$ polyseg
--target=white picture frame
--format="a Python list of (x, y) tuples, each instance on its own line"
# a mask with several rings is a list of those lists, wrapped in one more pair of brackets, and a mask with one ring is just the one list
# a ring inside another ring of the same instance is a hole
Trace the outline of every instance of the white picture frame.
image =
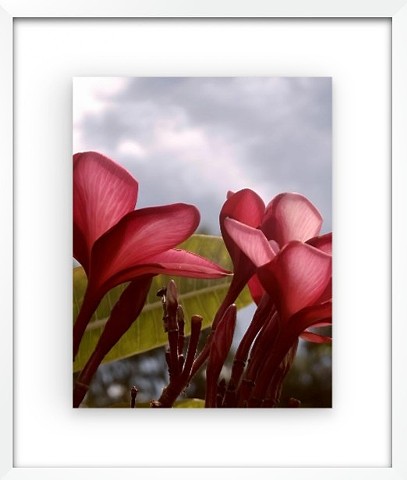
[(172, 475), (177, 478), (207, 478), (208, 472), (203, 468), (172, 468), (165, 473), (162, 468), (96, 468), (92, 469), (68, 468), (18, 468), (14, 466), (13, 375), (13, 245), (13, 113), (13, 49), (14, 19), (21, 18), (120, 17), (252, 17), (295, 18), (312, 17), (335, 18), (391, 18), (392, 27), (392, 243), (392, 417), (391, 466), (383, 468), (276, 468), (220, 468), (211, 470), (210, 476), (226, 478), (246, 478), (248, 474), (262, 478), (269, 478), (271, 474), (277, 479), (299, 478), (303, 479), (342, 478), (344, 474), (348, 479), (401, 479), (407, 476), (407, 462), (404, 453), (407, 440), (407, 417), (405, 410), (407, 403), (407, 394), (405, 368), (407, 357), (403, 343), (407, 332), (406, 324), (407, 308), (404, 301), (402, 278), (407, 266), (407, 255), (404, 247), (407, 243), (407, 236), (404, 204), (407, 205), (406, 178), (407, 138), (404, 131), (407, 121), (407, 51), (407, 0), (371, 1), (334, 1), (329, 3), (316, 1), (287, 3), (281, 1), (227, 2), (175, 2), (155, 1), (114, 2), (106, 0), (96, 5), (89, 0), (78, 2), (61, 1), (52, 5), (44, 0), (29, 2), (25, 0), (0, 0), (0, 63), (2, 72), (0, 78), (0, 152), (2, 160), (1, 193), (0, 211), (3, 224), (0, 254), (2, 268), (0, 288), (2, 301), (2, 334), (0, 338), (0, 366), (2, 373), (2, 394), (0, 398), (0, 478), (12, 479), (17, 478), (80, 478), (94, 475), (101, 479), (120, 478), (127, 479), (139, 475), (143, 478), (159, 478), (164, 475)]

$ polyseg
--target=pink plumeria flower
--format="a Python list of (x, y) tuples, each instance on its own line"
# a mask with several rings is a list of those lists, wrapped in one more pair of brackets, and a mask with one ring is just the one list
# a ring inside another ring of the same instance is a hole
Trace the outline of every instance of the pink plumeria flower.
[[(253, 191), (249, 189), (244, 189), (235, 193), (229, 192), (220, 213), (219, 221), (222, 235), (234, 266), (234, 275), (228, 291), (213, 321), (212, 329), (215, 330), (228, 306), (235, 302), (238, 296), (247, 284), (255, 301), (258, 305), (265, 291), (257, 275), (257, 266), (252, 255), (268, 255), (271, 250), (274, 256), (286, 244), (291, 241), (312, 242), (318, 243), (317, 248), (328, 250), (331, 248), (331, 235), (318, 237), (322, 223), (322, 217), (314, 205), (305, 196), (295, 193), (284, 193), (276, 196), (266, 207), (262, 199)], [(238, 237), (226, 227), (229, 220), (234, 220), (244, 226), (249, 227), (251, 235), (245, 243), (239, 244)], [(200, 367), (207, 357), (209, 352), (209, 347), (205, 347), (199, 356), (194, 366), (194, 372)], [(307, 336), (307, 340), (319, 341), (323, 338), (315, 334)], [(251, 248), (252, 237), (257, 239), (256, 248)], [(330, 296), (330, 285), (327, 285), (326, 297)], [(267, 257), (257, 258), (257, 261), (266, 261)]]
[(135, 210), (138, 191), (138, 183), (125, 169), (106, 157), (96, 152), (87, 152), (74, 155), (73, 178), (73, 254), (83, 267), (88, 278), (88, 284), (81, 310), (74, 326), (74, 356), (77, 351), (86, 326), (104, 295), (112, 288), (120, 284), (142, 276), (150, 276), (162, 273), (172, 275), (202, 278), (219, 278), (229, 273), (217, 265), (193, 253), (174, 248), (192, 235), (199, 223), (200, 217), (199, 212), (194, 206), (181, 203)]
[[(277, 319), (278, 325), (277, 335), (273, 343), (273, 348), (262, 364), (260, 370), (257, 374), (261, 381), (257, 382), (252, 394), (254, 398), (264, 398), (269, 384), (268, 379), (273, 378), (300, 336), (309, 341), (322, 342), (330, 340), (329, 337), (323, 337), (307, 330), (311, 327), (329, 325), (332, 321), (331, 287), (332, 269), (332, 257), (330, 251), (331, 240), (328, 235), (311, 241), (321, 248), (297, 240), (289, 241), (280, 249), (276, 241), (267, 239), (266, 234), (259, 230), (227, 217), (225, 221), (225, 227), (228, 233), (235, 243), (257, 268), (257, 275), (262, 287), (272, 300), (277, 309), (278, 315)], [(277, 237), (280, 241), (284, 241), (282, 237)]]
[[(235, 276), (246, 279), (249, 285), (254, 300), (258, 303), (264, 293), (264, 289), (255, 272), (262, 262), (267, 263), (267, 259), (276, 254), (289, 242), (298, 241), (309, 244), (326, 253), (332, 254), (332, 233), (319, 236), (323, 219), (316, 207), (303, 195), (296, 193), (283, 193), (275, 196), (262, 213), (261, 206), (261, 200), (252, 190), (244, 190), (230, 196), (225, 205), (235, 199), (235, 208), (225, 212), (221, 220), (222, 229), (224, 237), (235, 266)], [(241, 228), (236, 228), (233, 236), (225, 225), (231, 219), (237, 220), (241, 224)], [(236, 235), (245, 236), (244, 226), (254, 227), (251, 232), (242, 247)], [(246, 220), (249, 215), (248, 210), (253, 210), (247, 200), (258, 207), (250, 223)], [(331, 280), (327, 285), (324, 297), (326, 301), (331, 298)], [(252, 246), (251, 241), (255, 237), (257, 241)], [(251, 273), (251, 279), (247, 278)]]
[[(298, 321), (303, 310), (307, 313), (307, 326), (297, 333), (299, 335), (310, 326), (321, 323), (319, 304), (327, 303), (330, 298), (330, 289), (332, 273), (332, 257), (328, 252), (297, 240), (288, 242), (280, 251), (274, 240), (269, 241), (263, 232), (229, 218), (225, 220), (225, 228), (236, 244), (257, 268), (257, 274), (262, 286), (274, 301), (281, 317), (283, 324), (292, 323), (291, 319), (295, 317), (299, 326), (304, 324)], [(326, 250), (330, 242), (328, 236), (324, 236), (319, 243)], [(313, 321), (310, 308), (316, 307), (316, 324)], [(325, 317), (324, 323), (328, 322)]]
[[(273, 198), (267, 207), (259, 196), (250, 189), (245, 189), (235, 193), (229, 192), (228, 197), (220, 213), (220, 221), (221, 231), (234, 265), (234, 283), (231, 287), (232, 293), (239, 292), (248, 281), (254, 298), (257, 304), (263, 292), (255, 277), (251, 278), (254, 274), (256, 269), (250, 259), (235, 242), (225, 227), (225, 219), (230, 218), (236, 220), (245, 225), (261, 230), (267, 240), (273, 242), (273, 248), (278, 251), (287, 243), (294, 240), (305, 242), (315, 238), (319, 235), (322, 224), (322, 217), (314, 205), (303, 195), (296, 193), (282, 193)], [(326, 239), (325, 244), (329, 243), (330, 237)]]

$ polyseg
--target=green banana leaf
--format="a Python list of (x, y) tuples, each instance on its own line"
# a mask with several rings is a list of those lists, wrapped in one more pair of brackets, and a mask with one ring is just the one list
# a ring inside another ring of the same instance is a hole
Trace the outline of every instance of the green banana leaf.
[[(158, 290), (167, 285), (170, 278), (163, 275), (154, 277), (147, 301), (141, 314), (131, 327), (104, 359), (104, 363), (118, 360), (162, 346), (167, 343), (167, 336), (163, 330), (161, 300), (156, 295)], [(203, 329), (211, 325), (213, 318), (227, 291), (232, 277), (228, 276), (221, 279), (211, 280), (174, 277), (180, 296), (180, 301), (185, 311), (185, 334), (189, 336), (191, 315), (198, 314), (203, 317)], [(123, 284), (113, 289), (105, 296), (91, 320), (83, 337), (73, 368), (75, 373), (83, 368), (94, 349), (112, 308), (127, 285)], [(231, 261), (223, 241), (221, 237), (202, 235), (194, 235), (179, 247), (194, 252), (211, 260), (227, 269), (232, 269)], [(86, 275), (81, 266), (73, 270), (73, 316), (75, 321), (82, 303), (87, 283)], [(252, 300), (247, 287), (238, 298), (236, 305), (240, 308), (250, 304)]]

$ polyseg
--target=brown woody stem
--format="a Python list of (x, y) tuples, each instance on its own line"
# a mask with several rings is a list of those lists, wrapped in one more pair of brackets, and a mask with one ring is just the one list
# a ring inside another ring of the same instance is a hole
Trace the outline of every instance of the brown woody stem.
[(171, 407), (177, 398), (185, 388), (190, 378), (190, 373), (197, 349), (202, 323), (202, 317), (196, 315), (191, 318), (191, 334), (186, 359), (184, 363), (182, 371), (176, 376), (170, 379), (170, 383), (163, 391), (158, 401), (154, 402), (154, 407), (160, 407), (167, 408)]

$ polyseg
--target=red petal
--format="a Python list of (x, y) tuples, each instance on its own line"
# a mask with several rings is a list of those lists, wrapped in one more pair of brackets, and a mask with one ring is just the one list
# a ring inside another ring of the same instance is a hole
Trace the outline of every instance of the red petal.
[(234, 241), (230, 237), (224, 226), (224, 222), (227, 217), (234, 219), (242, 223), (257, 228), (260, 224), (264, 213), (265, 207), (263, 200), (254, 192), (249, 189), (245, 189), (233, 194), (228, 193), (228, 199), (224, 204), (220, 213), (220, 225), (223, 238), (234, 263), (235, 267), (240, 254), (240, 249), (236, 246)]
[(249, 189), (244, 189), (234, 193), (232, 192), (228, 192), (227, 199), (222, 208), (220, 215), (221, 224), (223, 223), (223, 219), (227, 217), (233, 218), (243, 223), (257, 228), (260, 224), (264, 213), (265, 207), (263, 200), (253, 191)]
[[(235, 300), (249, 279), (255, 272), (255, 267), (252, 263), (235, 243), (226, 230), (224, 224), (225, 219), (228, 217), (250, 226), (255, 227), (259, 226), (264, 212), (265, 206), (263, 201), (256, 193), (249, 189), (245, 189), (235, 193), (228, 192), (227, 199), (224, 204), (220, 213), (220, 226), (223, 238), (234, 265), (234, 277), (228, 295), (228, 301), (231, 299)], [(227, 307), (226, 303), (223, 304)]]
[(304, 331), (300, 336), (302, 339), (312, 343), (317, 343), (319, 344), (324, 343), (330, 343), (332, 342), (332, 338), (328, 336), (325, 336), (308, 331)]
[(255, 266), (259, 267), (269, 262), (274, 258), (276, 254), (262, 231), (244, 224), (231, 218), (226, 218), (224, 221), (225, 228), (230, 237), (233, 241), (254, 264)]
[(235, 193), (236, 192), (228, 191), (226, 197), (228, 199), (232, 197)]
[[(329, 317), (328, 321), (318, 321), (318, 323), (315, 323), (314, 322), (313, 327), (318, 328), (323, 327), (332, 326), (332, 319), (330, 318)], [(328, 304), (328, 302), (324, 302), (324, 305)], [(329, 303), (330, 304), (331, 304), (330, 300)]]
[(320, 304), (318, 303), (323, 303), (327, 301), (332, 300), (332, 279), (331, 277), (324, 291), (319, 298), (315, 303)]
[(265, 234), (268, 239), (272, 239), (278, 242), (281, 247), (291, 241), (296, 240), (304, 242), (318, 234), (322, 224), (322, 218), (319, 212), (313, 204), (305, 196), (295, 193), (283, 193), (275, 197), (267, 207), (261, 229)]
[(272, 262), (259, 269), (258, 274), (263, 286), (278, 304), (283, 318), (287, 319), (305, 307), (312, 305), (319, 299), (326, 288), (331, 278), (331, 269), (332, 257), (315, 248), (300, 242), (289, 242), (279, 253)]
[(195, 230), (199, 223), (199, 212), (194, 206), (183, 204), (175, 204), (164, 206), (141, 209), (128, 214), (96, 242), (92, 251), (92, 261), (90, 275), (93, 281), (100, 285), (106, 283), (113, 277), (120, 275), (127, 270), (137, 267), (146, 263), (149, 257), (162, 253), (176, 246), (189, 237)]
[(212, 363), (218, 368), (218, 374), (219, 374), (229, 351), (232, 343), (236, 322), (236, 307), (234, 303), (227, 308), (214, 333), (213, 341), (210, 348), (210, 354), (208, 362), (208, 369), (209, 371)]
[(207, 278), (211, 279), (222, 278), (227, 275), (231, 275), (230, 271), (225, 270), (216, 264), (194, 253), (177, 249), (172, 249), (165, 252), (144, 259), (142, 263), (132, 268), (122, 271), (110, 279), (109, 283), (119, 284), (141, 275), (148, 274), (163, 274), (177, 276), (197, 278)]
[(74, 223), (73, 234), (73, 244), (74, 256), (82, 265), (87, 273), (89, 269), (90, 255), (91, 248), (96, 240), (122, 218), (126, 214), (134, 209), (136, 203), (138, 190), (138, 183), (125, 169), (106, 157), (95, 152), (87, 152), (74, 154), (73, 167), (73, 219)]
[(310, 306), (303, 309), (290, 318), (287, 329), (287, 331), (293, 331), (298, 336), (309, 328), (312, 327), (326, 326), (332, 324), (332, 302), (329, 301), (322, 304)]
[(252, 297), (254, 301), (258, 306), (265, 292), (257, 275), (255, 275), (249, 280), (248, 285), (249, 289)]
[(261, 376), (264, 372), (270, 375), (274, 373), (275, 370), (284, 358), (287, 353), (297, 340), (300, 335), (308, 328), (323, 323), (327, 323), (332, 318), (332, 305), (330, 301), (323, 304), (307, 307), (302, 310), (292, 317), (284, 325), (280, 335), (269, 357), (266, 361), (260, 373)]
[(306, 243), (319, 249), (326, 253), (332, 254), (332, 232), (321, 236), (315, 237), (307, 241)]

